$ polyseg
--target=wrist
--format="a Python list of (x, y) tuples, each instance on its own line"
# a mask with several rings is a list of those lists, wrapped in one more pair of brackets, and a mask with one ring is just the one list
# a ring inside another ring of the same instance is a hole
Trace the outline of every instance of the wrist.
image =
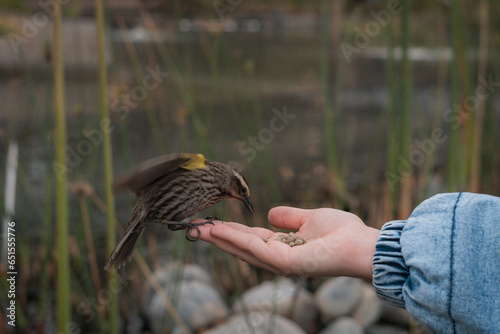
[(345, 268), (346, 276), (354, 277), (363, 279), (367, 281), (371, 281), (373, 272), (373, 256), (376, 249), (376, 245), (380, 232), (380, 230), (364, 225), (363, 224), (354, 236), (353, 247), (350, 247), (350, 254), (346, 258)]

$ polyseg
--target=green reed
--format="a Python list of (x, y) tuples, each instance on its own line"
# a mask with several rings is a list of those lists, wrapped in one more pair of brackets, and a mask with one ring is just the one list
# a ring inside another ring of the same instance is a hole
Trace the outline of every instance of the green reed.
[[(472, 132), (470, 150), (470, 169), (469, 190), (473, 192), (478, 192), (482, 189), (480, 185), (481, 179), (481, 154), (483, 131), (485, 112), (485, 101), (479, 98), (475, 116), (475, 122), (471, 127)], [(489, 55), (489, 39), (490, 35), (489, 26), (489, 1), (485, 0), (480, 0), (479, 7), (478, 19), (480, 23), (479, 32), (479, 47), (478, 72), (478, 77), (487, 78), (487, 71)]]
[[(107, 208), (107, 231), (106, 246), (107, 254), (111, 253), (115, 246), (115, 238), (116, 232), (115, 219), (115, 201), (112, 189), (113, 177), (113, 169), (111, 135), (110, 131), (103, 131), (103, 159), (105, 200)], [(104, 16), (104, 0), (96, 0), (97, 43), (98, 49), (99, 77), (101, 122), (111, 122), (109, 105), (107, 64), (106, 63), (105, 36), (106, 34)], [(108, 273), (108, 290), (110, 297), (108, 318), (109, 316), (109, 333), (117, 333), (119, 329), (118, 327), (119, 309), (119, 299), (118, 292), (113, 286), (114, 278), (112, 273)]]
[[(399, 99), (397, 78), (396, 73), (397, 73), (396, 64), (394, 57), (395, 49), (394, 47), (395, 39), (394, 33), (396, 26), (393, 19), (387, 28), (386, 35), (386, 44), (388, 56), (386, 62), (386, 79), (388, 83), (388, 98), (387, 117), (388, 121), (387, 156), (387, 165), (386, 180), (389, 180), (390, 176), (398, 175), (398, 169), (397, 160), (399, 148), (398, 131), (398, 121), (399, 117), (398, 108), (398, 99)], [(399, 187), (388, 181), (390, 193), (389, 200), (389, 210), (392, 216), (394, 209), (393, 207), (397, 200), (399, 193)]]
[(468, 68), (466, 59), (467, 55), (467, 49), (465, 43), (465, 37), (464, 22), (462, 12), (463, 1), (456, 0), (452, 4), (451, 12), (453, 56), (451, 68), (451, 99), (450, 103), (452, 107), (451, 118), (457, 121), (451, 125), (450, 134), (448, 165), (448, 191), (464, 190), (469, 162), (467, 158), (468, 149), (463, 149), (469, 145), (466, 141), (464, 144), (464, 128), (466, 123), (471, 123), (473, 120), (466, 121), (464, 117), (464, 112), (462, 103), (463, 98), (468, 94), (469, 90)]
[[(431, 138), (433, 129), (443, 128), (443, 112), (446, 108), (447, 102), (447, 94), (449, 70), (448, 61), (443, 55), (438, 58), (436, 77), (435, 103), (433, 108), (434, 116), (431, 124), (431, 129), (425, 128), (423, 134), (427, 138)], [(436, 150), (428, 156), (422, 170), (422, 179), (423, 179), (416, 202), (419, 203), (426, 199), (428, 192), (433, 181), (431, 179), (434, 173), (437, 155), (437, 150)], [(436, 17), (436, 25), (435, 29), (437, 38), (435, 48), (444, 50), (447, 45), (447, 39), (448, 35), (445, 23), (439, 19), (439, 13), (432, 14)]]
[[(67, 175), (65, 171), (58, 174), (56, 178), (56, 224), (57, 234), (56, 238), (57, 258), (57, 281), (56, 292), (57, 314), (58, 332), (65, 332), (71, 320), (71, 311), (70, 294), (71, 288), (69, 255), (68, 250), (68, 205), (67, 182)], [(65, 169), (66, 163), (66, 126), (64, 81), (64, 67), (62, 37), (62, 7), (59, 2), (54, 5), (54, 39), (53, 50), (54, 70), (53, 74), (54, 78), (55, 124), (55, 163)]]
[[(35, 322), (38, 323), (45, 323), (49, 304), (49, 293), (51, 288), (50, 275), (48, 267), (53, 264), (53, 251), (55, 240), (53, 231), (55, 214), (53, 205), (54, 203), (54, 192), (55, 176), (52, 168), (47, 168), (46, 172), (44, 188), (45, 189), (44, 202), (40, 204), (40, 209), (43, 225), (40, 243), (40, 255), (31, 266), (35, 267), (40, 261), (40, 271), (38, 275), (39, 299), (38, 305), (39, 309)], [(41, 122), (30, 124), (30, 126), (40, 126), (32, 131), (36, 132), (39, 131), (44, 134), (50, 133), (53, 125), (53, 116), (54, 111), (53, 96), (54, 95), (53, 88), (48, 85), (43, 86), (42, 94), (45, 98), (45, 106), (40, 100), (37, 95), (36, 81), (32, 72), (27, 63), (24, 52), (20, 50), (20, 60), (23, 65), (23, 77), (27, 86), (27, 92), (29, 96), (29, 108), (33, 120), (41, 119)], [(25, 161), (19, 163), (20, 176), (19, 180), (21, 184), (25, 185), (19, 192), (19, 196), (24, 194), (31, 194), (31, 185), (28, 184), (23, 168), (23, 162), (29, 162), (30, 158)], [(43, 141), (47, 151), (46, 158), (48, 162), (54, 161), (54, 150), (52, 146), (52, 142), (49, 136), (43, 136)], [(50, 75), (50, 66), (47, 62), (45, 67), (42, 69), (43, 73), (48, 72), (46, 76)], [(25, 256), (29, 254), (33, 247), (29, 246), (19, 250), (22, 252), (27, 252)], [(30, 198), (25, 201), (20, 201), (20, 203), (28, 203), (32, 204), (34, 199)], [(20, 308), (18, 312), (22, 314), (25, 312)], [(12, 139), (14, 135), (12, 131), (9, 135)], [(27, 243), (32, 242), (28, 238)], [(20, 324), (18, 328), (24, 328)], [(48, 51), (52, 48), (48, 46)]]
[(326, 160), (328, 168), (335, 178), (338, 174), (338, 169), (337, 162), (338, 160), (337, 145), (335, 123), (335, 118), (334, 101), (332, 100), (331, 73), (331, 61), (332, 55), (331, 51), (332, 47), (330, 31), (331, 31), (331, 18), (332, 14), (330, 1), (323, 0), (321, 4), (321, 26), (320, 37), (321, 41), (320, 70), (322, 89), (323, 112), (325, 145)]
[(43, 219), (44, 223), (42, 238), (42, 245), (41, 247), (42, 251), (40, 259), (41, 261), (41, 267), (39, 287), (40, 295), (39, 311), (38, 314), (37, 322), (43, 323), (47, 314), (47, 306), (49, 303), (48, 295), (49, 289), (49, 278), (48, 267), (52, 259), (52, 255), (51, 252), (53, 244), (52, 222), (54, 221), (54, 215), (52, 206), (53, 200), (53, 191), (52, 187), (54, 180), (52, 170), (48, 169), (47, 171), (45, 187), (45, 210)]
[[(398, 141), (400, 146), (398, 151), (401, 157), (407, 158), (410, 154), (411, 137), (412, 138), (410, 123), (411, 121), (411, 66), (408, 54), (410, 45), (410, 0), (403, 0), (401, 43), (402, 53), (401, 68), (402, 72), (401, 83), (401, 116), (399, 126), (399, 139)], [(404, 175), (401, 184), (399, 215), (405, 217), (409, 215), (411, 210), (411, 184), (413, 177), (412, 175)]]

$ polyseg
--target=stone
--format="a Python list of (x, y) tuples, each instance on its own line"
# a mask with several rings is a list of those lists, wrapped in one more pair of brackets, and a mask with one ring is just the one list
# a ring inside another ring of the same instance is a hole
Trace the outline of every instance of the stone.
[(363, 327), (359, 324), (354, 319), (350, 317), (345, 316), (339, 318), (335, 320), (320, 332), (320, 334), (363, 334), (364, 332)]
[(205, 284), (214, 286), (213, 281), (209, 273), (199, 266), (194, 264), (186, 264), (175, 262), (169, 264), (155, 272), (154, 274), (160, 285), (165, 285), (170, 283), (182, 281), (187, 282), (197, 281), (205, 283)]
[[(206, 282), (211, 281), (210, 276), (205, 276), (204, 271), (196, 266), (186, 266), (182, 272), (171, 269), (174, 267), (168, 267), (155, 274), (163, 290), (175, 307), (178, 313), (190, 330), (196, 331), (207, 327), (225, 318), (229, 315), (229, 309), (223, 299), (215, 288)], [(153, 288), (149, 286), (143, 299), (143, 308), (146, 315), (151, 326), (153, 333), (164, 333), (175, 325), (175, 323), (164, 306), (163, 299)], [(185, 275), (185, 279), (181, 278)]]
[(243, 334), (280, 334), (284, 333), (291, 334), (305, 334), (305, 331), (292, 321), (280, 315), (267, 312), (253, 311), (246, 314), (239, 314), (232, 317), (225, 323), (220, 325), (205, 332), (205, 334), (236, 334), (234, 333)]
[(299, 325), (303, 329), (308, 333), (315, 333), (317, 330), (317, 310), (315, 306), (313, 295), (303, 287), (287, 278), (281, 278), (276, 281), (266, 281), (244, 292), (241, 297), (233, 306), (234, 313), (242, 313), (254, 311), (266, 312), (274, 312), (289, 318)]
[(338, 277), (334, 278), (331, 278), (324, 282), (318, 289), (315, 294), (315, 302), (320, 311), (323, 322), (328, 323), (334, 319), (345, 315), (349, 315), (359, 303), (363, 295), (363, 287), (365, 283), (359, 279), (347, 277)]
[(382, 303), (379, 299), (372, 285), (364, 284), (362, 290), (362, 296), (360, 301), (353, 311), (352, 316), (362, 327), (366, 328), (366, 327), (375, 323), (381, 318), (383, 308)]

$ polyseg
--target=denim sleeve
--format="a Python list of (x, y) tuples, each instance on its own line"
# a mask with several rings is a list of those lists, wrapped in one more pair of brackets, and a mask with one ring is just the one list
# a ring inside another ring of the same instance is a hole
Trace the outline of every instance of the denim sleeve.
[(407, 309), (410, 314), (419, 324), (430, 332), (447, 333), (500, 333), (500, 198), (487, 195), (464, 193), (439, 194), (421, 203), (406, 221), (392, 221), (383, 226), (376, 247), (373, 259), (373, 283), (379, 298), (393, 305)]

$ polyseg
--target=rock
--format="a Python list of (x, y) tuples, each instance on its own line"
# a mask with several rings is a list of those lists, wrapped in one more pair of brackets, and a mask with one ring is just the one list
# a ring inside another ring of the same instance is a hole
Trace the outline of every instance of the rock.
[(351, 317), (344, 316), (339, 318), (335, 320), (331, 323), (324, 329), (319, 334), (363, 334), (364, 332), (363, 327), (359, 324)]
[(354, 309), (361, 299), (363, 294), (363, 287), (365, 283), (360, 279), (345, 277), (330, 278), (320, 286), (315, 295), (315, 302), (321, 313), (322, 319), (325, 323), (327, 323), (336, 318), (349, 314)]
[(410, 333), (406, 330), (396, 326), (375, 324), (368, 327), (365, 331), (366, 334), (408, 334)]
[(173, 331), (172, 330), (171, 334), (185, 334), (180, 329), (179, 327), (175, 327)]
[(156, 278), (162, 286), (168, 284), (181, 281), (186, 282), (198, 281), (206, 284), (214, 286), (213, 281), (209, 273), (199, 266), (194, 264), (186, 264), (180, 263), (174, 262), (176, 263), (171, 263), (159, 270), (154, 273)]
[(299, 325), (303, 329), (308, 333), (315, 333), (317, 330), (317, 310), (315, 306), (313, 295), (303, 287), (286, 278), (282, 278), (277, 281), (267, 281), (244, 292), (239, 300), (233, 306), (234, 313), (242, 313), (254, 311), (266, 312), (274, 312), (289, 318)]
[(387, 323), (394, 324), (401, 327), (409, 328), (410, 324), (410, 316), (408, 312), (404, 309), (396, 307), (386, 303), (382, 303), (382, 313), (381, 320)]
[(362, 289), (363, 293), (360, 301), (353, 311), (351, 316), (364, 328), (377, 322), (381, 318), (383, 308), (382, 303), (378, 298), (378, 297), (372, 285), (364, 284)]
[[(140, 315), (135, 312), (129, 312), (127, 321), (124, 324), (123, 332), (130, 333), (141, 333), (145, 323), (145, 318), (141, 315)], [(88, 329), (85, 330), (88, 331)]]
[[(202, 269), (195, 266), (185, 266), (183, 273), (176, 270), (162, 270), (155, 274), (163, 290), (175, 306), (177, 311), (187, 326), (192, 330), (198, 330), (209, 326), (227, 317), (229, 313), (229, 309), (220, 295), (211, 285), (207, 284), (207, 277), (211, 283), (210, 276), (204, 276)], [(152, 287), (148, 287), (143, 300), (143, 308), (154, 333), (163, 333), (168, 329), (173, 327), (175, 323), (164, 306), (163, 300)], [(179, 278), (185, 275), (185, 280), (174, 279), (175, 275)]]
[(246, 314), (241, 314), (233, 316), (225, 323), (203, 333), (206, 334), (232, 334), (236, 333), (241, 334), (279, 334), (283, 333), (292, 334), (305, 334), (304, 330), (302, 329), (296, 324), (290, 320), (280, 315), (274, 314), (267, 312), (252, 311)]

